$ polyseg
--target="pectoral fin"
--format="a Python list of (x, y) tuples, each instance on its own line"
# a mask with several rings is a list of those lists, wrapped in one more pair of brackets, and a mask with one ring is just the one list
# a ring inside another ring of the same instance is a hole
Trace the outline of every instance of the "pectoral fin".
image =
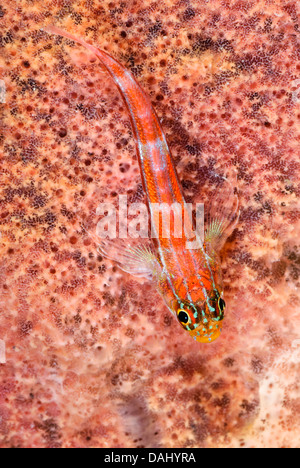
[(141, 244), (135, 245), (130, 244), (130, 242), (123, 242), (120, 240), (116, 239), (114, 240), (104, 240), (98, 245), (98, 249), (101, 254), (106, 257), (117, 262), (120, 269), (136, 277), (141, 277), (150, 280), (159, 273), (160, 265), (156, 257), (149, 246)]
[(235, 187), (225, 178), (220, 178), (220, 182), (217, 187), (214, 194), (209, 203), (206, 210), (205, 237), (205, 243), (210, 246), (213, 251), (220, 251), (228, 238), (231, 235), (237, 224), (239, 216), (239, 202)]
[(105, 257), (116, 262), (120, 269), (136, 277), (143, 278), (150, 280), (161, 274), (161, 266), (156, 256), (148, 242), (144, 242), (140, 239), (136, 241), (129, 239), (102, 239), (88, 231), (89, 235), (97, 245), (98, 252)]

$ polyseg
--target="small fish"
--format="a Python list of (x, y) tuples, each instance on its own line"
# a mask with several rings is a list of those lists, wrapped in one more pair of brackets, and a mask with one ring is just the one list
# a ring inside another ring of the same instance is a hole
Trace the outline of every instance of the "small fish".
[[(205, 230), (205, 237), (203, 243), (198, 234), (195, 234), (198, 248), (194, 249), (187, 248), (188, 237), (184, 233), (180, 239), (171, 234), (168, 238), (163, 238), (159, 224), (155, 249), (143, 246), (134, 247), (128, 244), (123, 246), (111, 240), (103, 240), (99, 247), (103, 255), (117, 262), (123, 270), (137, 276), (149, 278), (154, 281), (169, 309), (184, 329), (198, 342), (207, 343), (214, 341), (221, 333), (226, 306), (223, 294), (219, 254), (226, 240), (235, 227), (238, 217), (238, 200), (230, 183), (221, 178), (221, 183), (210, 204), (210, 209)], [(54, 26), (47, 26), (44, 31), (65, 37), (84, 46), (95, 54), (112, 78), (119, 90), (128, 109), (135, 138), (142, 180), (151, 218), (155, 222), (152, 204), (172, 206), (175, 202), (185, 209), (186, 203), (169, 148), (159, 120), (153, 108), (149, 97), (141, 88), (131, 73), (107, 53), (87, 43), (83, 40)], [(193, 228), (193, 220), (191, 216), (188, 222), (189, 228)]]

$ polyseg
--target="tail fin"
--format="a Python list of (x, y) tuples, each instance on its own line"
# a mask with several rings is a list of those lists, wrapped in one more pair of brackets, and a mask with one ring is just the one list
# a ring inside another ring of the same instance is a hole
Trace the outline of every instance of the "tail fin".
[(47, 26), (42, 28), (42, 30), (50, 34), (56, 35), (67, 38), (82, 45), (83, 46), (93, 52), (102, 59), (102, 55), (98, 49), (81, 38), (74, 35), (57, 27), (53, 25), (49, 25)]

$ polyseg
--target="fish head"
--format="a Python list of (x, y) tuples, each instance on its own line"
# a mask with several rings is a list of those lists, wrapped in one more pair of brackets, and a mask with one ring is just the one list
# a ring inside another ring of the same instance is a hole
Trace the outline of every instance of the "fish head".
[(226, 304), (221, 291), (220, 292), (216, 290), (212, 296), (200, 302), (179, 301), (173, 306), (178, 320), (181, 325), (191, 336), (195, 341), (203, 343), (210, 343), (216, 340), (220, 336), (222, 329), (222, 325), (225, 314)]

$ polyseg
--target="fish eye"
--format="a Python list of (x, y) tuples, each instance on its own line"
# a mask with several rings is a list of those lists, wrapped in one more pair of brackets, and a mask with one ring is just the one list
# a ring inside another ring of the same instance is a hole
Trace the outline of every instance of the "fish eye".
[(189, 316), (187, 312), (183, 309), (179, 309), (177, 312), (177, 316), (180, 322), (184, 324), (187, 324), (189, 321)]
[(218, 316), (216, 313), (215, 318), (212, 319), (215, 321), (222, 321), (224, 318), (224, 313), (226, 306), (226, 304), (223, 298), (219, 297), (218, 302), (218, 306), (219, 312)]
[(218, 301), (218, 304), (220, 312), (223, 313), (226, 307), (226, 304), (223, 298), (220, 297)]

